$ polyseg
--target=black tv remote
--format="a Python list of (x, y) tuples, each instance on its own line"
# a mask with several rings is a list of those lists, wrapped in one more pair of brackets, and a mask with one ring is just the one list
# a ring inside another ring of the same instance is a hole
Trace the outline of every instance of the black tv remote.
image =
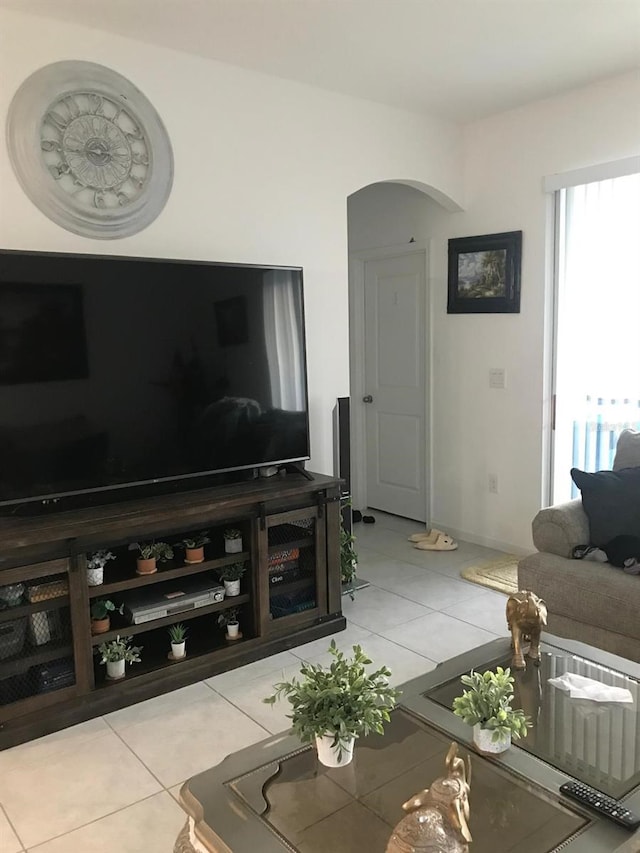
[(640, 818), (631, 812), (620, 802), (585, 784), (578, 782), (568, 782), (560, 786), (560, 792), (631, 831), (640, 826)]

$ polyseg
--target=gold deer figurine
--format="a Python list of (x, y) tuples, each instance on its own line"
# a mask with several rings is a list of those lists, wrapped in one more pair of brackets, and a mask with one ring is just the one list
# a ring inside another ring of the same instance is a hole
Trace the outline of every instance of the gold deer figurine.
[(547, 608), (545, 602), (532, 592), (525, 590), (510, 595), (507, 601), (506, 610), (507, 624), (512, 636), (512, 668), (516, 670), (527, 669), (523, 651), (523, 643), (529, 642), (528, 657), (532, 659), (535, 665), (540, 666), (540, 651), (539, 647), (542, 628), (547, 625)]
[(457, 754), (458, 744), (452, 742), (446, 758), (447, 775), (434, 781), (430, 788), (422, 791), (403, 804), (406, 814), (395, 827), (386, 849), (386, 853), (425, 853), (436, 850), (440, 853), (469, 853), (468, 843), (472, 840), (468, 825), (471, 766), (469, 758), (467, 769), (463, 760)]

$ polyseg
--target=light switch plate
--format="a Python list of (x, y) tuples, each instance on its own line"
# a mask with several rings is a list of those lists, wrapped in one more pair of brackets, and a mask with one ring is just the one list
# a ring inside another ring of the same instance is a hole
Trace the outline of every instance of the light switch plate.
[(506, 386), (506, 374), (504, 368), (490, 368), (489, 373), (489, 387), (496, 389), (504, 389)]

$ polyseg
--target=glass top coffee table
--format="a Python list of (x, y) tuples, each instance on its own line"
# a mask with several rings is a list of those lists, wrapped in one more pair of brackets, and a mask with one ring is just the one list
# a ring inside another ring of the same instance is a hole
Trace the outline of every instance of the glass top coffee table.
[[(402, 686), (401, 704), (383, 735), (358, 740), (352, 764), (332, 770), (319, 764), (311, 747), (302, 746), (296, 738), (285, 733), (233, 754), (217, 766), (186, 781), (179, 798), (190, 819), (176, 844), (175, 853), (284, 853), (384, 853), (393, 828), (403, 815), (402, 803), (445, 773), (444, 759), (452, 739), (460, 745), (460, 756), (471, 755), (472, 771), (470, 802), (471, 853), (604, 853), (640, 851), (640, 831), (635, 835), (559, 796), (559, 785), (571, 778), (579, 778), (619, 798), (630, 792), (624, 802), (631, 811), (640, 812), (638, 713), (640, 666), (577, 643), (546, 637), (540, 671), (529, 662), (527, 672), (518, 675), (519, 701), (537, 722), (526, 741), (496, 759), (477, 755), (471, 743), (471, 729), (449, 711), (452, 698), (460, 693), (459, 675), (470, 670), (509, 664), (509, 639), (497, 640), (442, 664), (435, 670)], [(633, 693), (634, 706), (587, 708), (581, 700), (575, 708), (565, 695), (545, 681), (562, 670), (579, 672), (621, 686), (620, 678)]]

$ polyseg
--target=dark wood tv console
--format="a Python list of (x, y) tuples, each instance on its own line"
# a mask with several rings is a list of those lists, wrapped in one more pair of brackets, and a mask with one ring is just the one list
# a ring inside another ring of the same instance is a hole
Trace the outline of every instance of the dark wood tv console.
[[(346, 622), (341, 612), (339, 480), (314, 473), (311, 481), (298, 472), (265, 479), (30, 518), (0, 519), (0, 673), (0, 749), (5, 748), (343, 629)], [(151, 600), (170, 601), (192, 581), (217, 581), (216, 570), (239, 561), (247, 564), (239, 596), (133, 625), (125, 615), (112, 614), (109, 632), (92, 636), (90, 605), (97, 599), (109, 599), (118, 607), (148, 594)], [(173, 543), (205, 529), (212, 541), (205, 546), (205, 562), (186, 564), (184, 550), (175, 550), (174, 559), (159, 564), (156, 574), (136, 575), (135, 553), (128, 548), (129, 543), (156, 539)], [(96, 652), (101, 642), (130, 635), (134, 644), (142, 646), (141, 662), (126, 666), (126, 678), (110, 682)], [(99, 549), (108, 549), (116, 556), (106, 564), (102, 586), (88, 586), (86, 556)], [(170, 643), (167, 627), (180, 621), (188, 627), (186, 658), (175, 662), (169, 659)], [(242, 639), (228, 641), (218, 616), (230, 608), (238, 608)], [(242, 553), (225, 553), (224, 530), (232, 526), (242, 531)]]

